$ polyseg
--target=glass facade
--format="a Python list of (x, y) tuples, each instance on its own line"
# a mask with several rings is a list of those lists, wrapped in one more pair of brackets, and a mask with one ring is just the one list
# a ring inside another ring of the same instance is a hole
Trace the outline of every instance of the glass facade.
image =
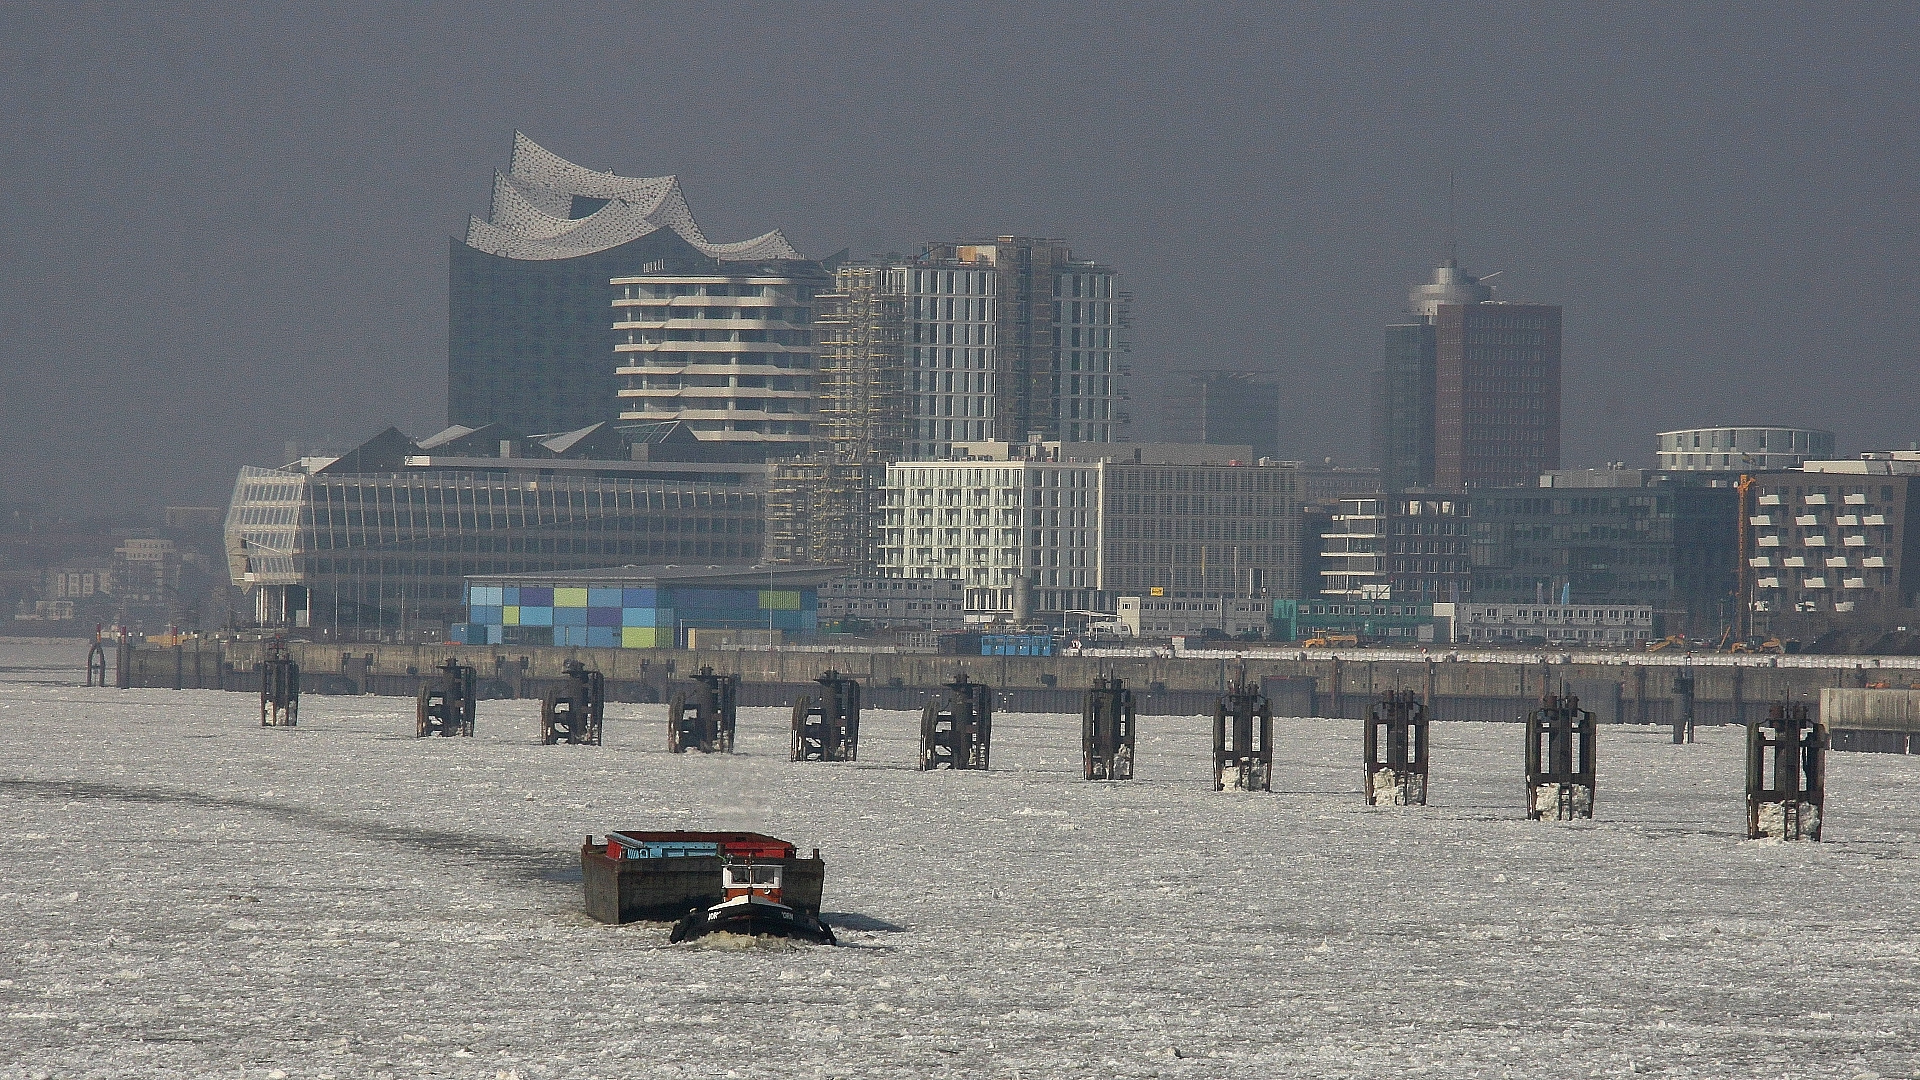
[(234, 584), (256, 591), (256, 614), (263, 622), (315, 627), (351, 635), (446, 626), (460, 617), (467, 575), (534, 572), (690, 561), (752, 562), (761, 555), (764, 503), (759, 469), (717, 473), (705, 479), (606, 475), (624, 463), (605, 462), (606, 470), (552, 468), (553, 462), (530, 459), (494, 470), (409, 469), (388, 473), (350, 474), (307, 473), (292, 469), (243, 468), (236, 484), (225, 531)]

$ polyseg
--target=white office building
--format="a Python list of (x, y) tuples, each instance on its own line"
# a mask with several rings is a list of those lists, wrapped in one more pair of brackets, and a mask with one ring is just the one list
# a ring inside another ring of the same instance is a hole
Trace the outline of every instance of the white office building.
[(1760, 472), (1798, 468), (1805, 460), (1833, 458), (1836, 437), (1830, 431), (1784, 427), (1705, 427), (1658, 433), (1658, 470), (1663, 471)]

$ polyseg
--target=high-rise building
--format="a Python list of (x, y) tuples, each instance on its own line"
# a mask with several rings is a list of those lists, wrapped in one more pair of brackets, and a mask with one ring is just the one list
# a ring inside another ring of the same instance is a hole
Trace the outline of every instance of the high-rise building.
[(1373, 456), (1387, 491), (1433, 486), (1450, 490), (1525, 484), (1559, 465), (1560, 391), (1560, 309), (1554, 306), (1495, 302), (1491, 287), (1460, 270), (1454, 259), (1436, 269), (1434, 280), (1409, 290), (1410, 322), (1387, 327), (1384, 362), (1373, 387)]
[(1162, 407), (1162, 433), (1163, 439), (1219, 445), (1248, 445), (1253, 459), (1279, 457), (1279, 387), (1274, 377), (1253, 371), (1195, 371), (1174, 378)]
[(837, 265), (833, 270), (831, 290), (815, 297), (817, 356), (814, 449), (835, 461), (884, 463), (899, 460), (905, 450), (909, 425), (903, 379), (907, 269), (888, 260)]
[[(1074, 256), (1064, 241), (1005, 236), (978, 242), (933, 244), (915, 258), (876, 257), (838, 269), (836, 292), (850, 296), (833, 309), (828, 362), (840, 369), (849, 353), (864, 349), (886, 363), (895, 327), (899, 335), (904, 457), (923, 460), (951, 457), (956, 443), (993, 441), (1022, 442), (1036, 436), (1045, 441), (1106, 442), (1121, 438), (1130, 419), (1126, 411), (1128, 300), (1110, 267)], [(883, 363), (850, 380), (830, 379), (820, 409), (833, 416), (860, 414), (864, 401), (894, 393)], [(873, 303), (857, 302), (861, 288), (875, 290)]]
[(1434, 319), (1436, 341), (1434, 431), (1434, 485), (1449, 490), (1519, 486), (1560, 467), (1561, 310), (1558, 306), (1490, 301), (1472, 304), (1439, 304)]
[(660, 269), (613, 278), (616, 343), (622, 422), (682, 422), (706, 445), (727, 447), (737, 456), (757, 459), (806, 451), (813, 441), (814, 370), (813, 301), (829, 280), (816, 263), (792, 261), (774, 264), (728, 264), (689, 274)]
[[(616, 373), (613, 278), (634, 275), (664, 275), (676, 280), (706, 276), (728, 279), (744, 270), (763, 269), (779, 276), (800, 257), (777, 230), (740, 243), (709, 244), (694, 221), (674, 177), (633, 178), (587, 169), (556, 156), (516, 131), (510, 166), (495, 178), (489, 217), (470, 219), (465, 239), (450, 241), (448, 423), (473, 427), (497, 423), (521, 432), (561, 432), (615, 419), (620, 411)], [(693, 340), (713, 341), (714, 329), (702, 324)], [(730, 324), (719, 333), (746, 332), (746, 325)]]

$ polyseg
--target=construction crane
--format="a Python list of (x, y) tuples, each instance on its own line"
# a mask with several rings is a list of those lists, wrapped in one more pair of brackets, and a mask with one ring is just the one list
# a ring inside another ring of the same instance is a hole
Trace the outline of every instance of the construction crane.
[(1749, 496), (1756, 479), (1750, 474), (1742, 473), (1735, 485), (1737, 496), (1737, 560), (1738, 581), (1736, 598), (1739, 606), (1733, 629), (1733, 639), (1748, 643), (1754, 636), (1752, 619), (1753, 603), (1753, 577), (1749, 551), (1749, 538), (1751, 509)]

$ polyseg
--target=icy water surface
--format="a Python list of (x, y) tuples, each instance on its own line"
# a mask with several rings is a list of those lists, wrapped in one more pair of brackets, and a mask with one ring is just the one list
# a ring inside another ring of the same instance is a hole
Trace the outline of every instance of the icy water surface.
[[(917, 716), (869, 713), (857, 765), (789, 764), (783, 711), (745, 710), (736, 756), (668, 755), (660, 707), (612, 705), (603, 748), (536, 746), (537, 702), (482, 702), (476, 739), (414, 740), (411, 700), (307, 696), (297, 730), (261, 730), (249, 695), (81, 688), (83, 644), (0, 641), (0, 1076), (752, 1077), (1913, 1076), (1920, 1061), (1919, 758), (1834, 755), (1825, 844), (1744, 843), (1740, 733), (1708, 728), (1697, 746), (1673, 747), (1663, 729), (1604, 728), (1596, 821), (1569, 826), (1523, 820), (1518, 727), (1461, 723), (1436, 729), (1430, 807), (1370, 810), (1361, 805), (1360, 731), (1353, 721), (1289, 720), (1279, 723), (1275, 795), (1212, 792), (1206, 719), (1145, 718), (1136, 783), (1079, 780), (1077, 716), (998, 716), (991, 773), (914, 773)], [(668, 948), (664, 925), (601, 926), (580, 915), (577, 845), (607, 828), (751, 828), (823, 850), (829, 914), (844, 948)]]

